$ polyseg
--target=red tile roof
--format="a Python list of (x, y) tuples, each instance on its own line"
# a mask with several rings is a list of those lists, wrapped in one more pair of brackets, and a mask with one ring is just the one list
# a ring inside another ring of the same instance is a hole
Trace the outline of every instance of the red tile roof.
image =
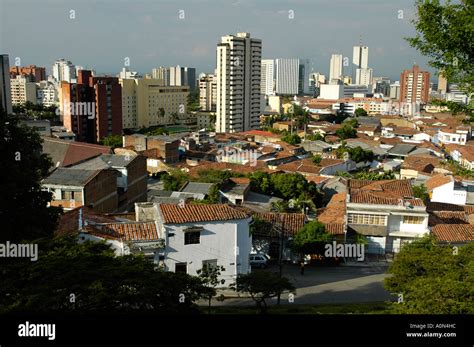
[(470, 242), (474, 241), (474, 225), (464, 224), (440, 224), (432, 227), (432, 232), (436, 239), (441, 242)]
[(347, 186), (350, 197), (350, 202), (356, 203), (382, 205), (399, 205), (402, 200), (404, 204), (410, 204), (413, 206), (425, 206), (422, 200), (417, 198), (413, 198), (413, 192), (411, 184), (408, 180), (386, 180), (376, 181), (358, 180), (350, 179)]
[(202, 204), (185, 204), (183, 208), (175, 204), (159, 204), (159, 206), (164, 223), (171, 224), (191, 223), (196, 222), (220, 221), (244, 219), (249, 218), (249, 215), (237, 209), (225, 204), (212, 204), (206, 205)]
[(429, 226), (434, 226), (440, 224), (469, 224), (468, 216), (465, 211), (434, 211), (430, 213), (429, 220)]
[(445, 174), (440, 174), (435, 176), (428, 179), (425, 183), (425, 185), (428, 191), (431, 191), (436, 188), (444, 185), (453, 181), (453, 177), (448, 175), (449, 176), (443, 175)]
[(465, 211), (468, 215), (473, 214), (474, 214), (474, 205), (459, 205), (446, 203), (434, 202), (428, 202), (427, 205), (427, 210), (428, 212), (437, 211)]
[(317, 220), (324, 224), (327, 232), (334, 235), (343, 234), (345, 233), (345, 225), (346, 203), (346, 193), (336, 193), (331, 199), (328, 204), (326, 208), (323, 209), (322, 213), (318, 213)]
[(154, 241), (160, 239), (156, 226), (154, 222), (127, 222), (123, 223), (114, 223), (99, 225), (89, 225), (85, 228), (88, 232), (97, 236), (107, 238), (120, 239), (126, 241)]

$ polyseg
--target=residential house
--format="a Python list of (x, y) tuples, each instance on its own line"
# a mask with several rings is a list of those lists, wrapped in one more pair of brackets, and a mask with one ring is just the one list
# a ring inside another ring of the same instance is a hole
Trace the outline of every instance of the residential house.
[(49, 206), (61, 207), (66, 211), (74, 209), (81, 206), (87, 206), (98, 212), (116, 212), (118, 205), (118, 198), (117, 185), (118, 171), (107, 168), (88, 169), (68, 168), (58, 167), (49, 176), (42, 181), (42, 189), (53, 193), (53, 198)]
[(474, 144), (464, 146), (451, 144), (446, 146), (446, 149), (452, 158), (462, 166), (469, 170), (474, 170)]
[(147, 201), (147, 180), (146, 157), (139, 155), (130, 156), (129, 154), (122, 155), (110, 154), (105, 154), (73, 166), (71, 168), (83, 170), (93, 170), (110, 168), (117, 171), (116, 187), (118, 194), (118, 210), (122, 211), (127, 210), (133, 210), (135, 202), (143, 202)]
[(250, 178), (229, 178), (223, 185), (219, 191), (220, 195), (220, 203), (227, 203), (229, 202), (235, 205), (241, 205), (245, 202), (247, 194), (250, 190)]
[(355, 234), (364, 235), (369, 241), (367, 253), (397, 253), (404, 244), (429, 233), (428, 224), (428, 214), (422, 199), (414, 198), (410, 180), (393, 180), (371, 181), (349, 179), (347, 185), (346, 208), (348, 232), (346, 236), (351, 237)]
[(166, 204), (138, 203), (135, 208), (137, 220), (143, 222), (157, 222), (157, 228), (165, 239), (165, 247), (162, 255), (164, 271), (181, 272), (197, 276), (197, 271), (205, 265), (222, 266), (226, 269), (221, 272), (220, 278), (225, 281), (222, 287), (227, 287), (235, 281), (238, 274), (245, 274), (250, 272), (249, 256), (252, 246), (252, 237), (249, 231), (249, 225), (252, 219), (249, 215), (225, 204), (204, 205), (198, 204), (186, 204), (182, 205)]
[(449, 203), (453, 204), (464, 205), (466, 204), (467, 196), (467, 189), (463, 186), (455, 181), (454, 177), (450, 175), (439, 174), (434, 176), (427, 180), (425, 184), (430, 195), (430, 200), (433, 202)]

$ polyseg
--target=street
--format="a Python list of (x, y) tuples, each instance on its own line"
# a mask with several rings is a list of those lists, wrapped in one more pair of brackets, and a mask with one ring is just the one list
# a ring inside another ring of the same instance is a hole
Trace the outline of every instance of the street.
[[(356, 266), (343, 266), (321, 267), (307, 266), (302, 276), (299, 267), (295, 265), (285, 265), (283, 268), (283, 276), (288, 278), (296, 288), (296, 292), (293, 303), (298, 304), (323, 304), (376, 302), (389, 300), (393, 297), (383, 288), (383, 280), (389, 275), (385, 274), (387, 269), (387, 265), (377, 265), (360, 267)], [(212, 305), (252, 305), (255, 303), (249, 298), (227, 298), (223, 301), (214, 300)], [(290, 304), (289, 295), (286, 293), (281, 296), (281, 302), (284, 304)], [(278, 266), (274, 265), (264, 270), (253, 270), (256, 271), (267, 271), (278, 272)], [(223, 291), (224, 296), (231, 296), (233, 291)], [(276, 298), (271, 300), (271, 303), (276, 303)]]

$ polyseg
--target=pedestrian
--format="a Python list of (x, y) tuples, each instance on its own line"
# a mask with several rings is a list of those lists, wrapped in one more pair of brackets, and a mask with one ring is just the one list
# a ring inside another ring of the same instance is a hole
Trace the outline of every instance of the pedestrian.
[(300, 263), (300, 271), (301, 275), (304, 275), (305, 265), (305, 263), (303, 259)]

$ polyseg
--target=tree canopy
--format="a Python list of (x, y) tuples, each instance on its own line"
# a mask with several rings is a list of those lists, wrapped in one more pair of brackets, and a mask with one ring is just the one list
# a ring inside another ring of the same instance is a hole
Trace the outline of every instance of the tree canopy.
[(321, 244), (332, 240), (332, 235), (326, 232), (324, 224), (318, 221), (312, 221), (306, 224), (305, 224), (303, 228), (296, 233), (293, 243), (296, 249), (301, 252), (306, 253), (318, 253), (321, 247)]
[(355, 117), (359, 117), (368, 116), (368, 113), (362, 108), (357, 108), (354, 113)]
[(393, 311), (397, 313), (412, 314), (453, 314), (474, 313), (474, 285), (474, 244), (468, 244), (457, 249), (451, 246), (438, 244), (433, 236), (427, 236), (409, 244), (405, 245), (397, 255), (394, 261), (390, 266), (388, 272), (392, 275), (385, 280), (385, 287), (400, 298), (393, 306)]
[(347, 124), (343, 124), (342, 127), (336, 130), (336, 135), (342, 140), (350, 138), (355, 138), (357, 133), (356, 129), (354, 129), (351, 125)]
[(286, 142), (291, 145), (296, 145), (301, 143), (301, 137), (296, 134), (287, 134), (280, 139), (285, 142)]
[(99, 144), (112, 147), (112, 149), (123, 146), (123, 137), (120, 135), (110, 135), (106, 137), (99, 141)]

